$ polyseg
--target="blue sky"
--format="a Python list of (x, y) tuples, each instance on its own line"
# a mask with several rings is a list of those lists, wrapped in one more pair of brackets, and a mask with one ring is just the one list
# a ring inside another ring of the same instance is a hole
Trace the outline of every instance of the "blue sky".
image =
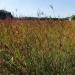
[[(56, 17), (60, 16), (61, 17), (72, 16), (70, 15), (75, 14), (75, 0), (0, 0), (0, 9), (5, 9), (12, 12), (12, 15), (13, 13), (16, 17), (16, 15), (19, 16), (37, 16), (37, 11), (39, 10), (44, 12), (44, 16), (50, 16), (54, 17), (53, 11), (52, 10), (49, 6), (49, 5), (53, 5), (55, 14)], [(17, 13), (16, 11), (17, 8)]]

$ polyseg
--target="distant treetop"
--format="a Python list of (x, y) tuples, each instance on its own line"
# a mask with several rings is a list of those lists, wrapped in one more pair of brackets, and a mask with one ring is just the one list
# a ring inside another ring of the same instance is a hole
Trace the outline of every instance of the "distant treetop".
[(4, 19), (13, 18), (12, 14), (11, 13), (11, 12), (4, 10), (0, 10), (0, 19)]

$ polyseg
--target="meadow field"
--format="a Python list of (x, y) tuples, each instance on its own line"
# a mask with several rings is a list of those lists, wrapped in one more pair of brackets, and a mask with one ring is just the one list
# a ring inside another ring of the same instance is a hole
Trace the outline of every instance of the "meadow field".
[(75, 75), (75, 21), (71, 21), (65, 20), (62, 21), (58, 20), (55, 21), (51, 20), (6, 20), (4, 21), (0, 20), (0, 75)]

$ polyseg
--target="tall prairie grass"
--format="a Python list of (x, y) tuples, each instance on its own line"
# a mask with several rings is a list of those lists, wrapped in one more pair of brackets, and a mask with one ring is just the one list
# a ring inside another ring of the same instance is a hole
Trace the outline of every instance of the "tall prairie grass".
[(21, 21), (17, 20), (13, 20), (11, 21), (0, 21), (0, 75), (75, 75), (75, 22), (73, 21), (60, 21), (42, 20), (23, 20)]

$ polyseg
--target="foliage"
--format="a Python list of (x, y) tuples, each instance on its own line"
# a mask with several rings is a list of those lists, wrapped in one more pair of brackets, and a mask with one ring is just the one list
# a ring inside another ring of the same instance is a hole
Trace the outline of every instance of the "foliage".
[(75, 15), (72, 15), (71, 18), (71, 20), (75, 20)]
[(7, 19), (11, 18), (9, 19), (13, 18), (12, 14), (10, 14), (12, 13), (4, 10), (0, 10), (0, 19)]

